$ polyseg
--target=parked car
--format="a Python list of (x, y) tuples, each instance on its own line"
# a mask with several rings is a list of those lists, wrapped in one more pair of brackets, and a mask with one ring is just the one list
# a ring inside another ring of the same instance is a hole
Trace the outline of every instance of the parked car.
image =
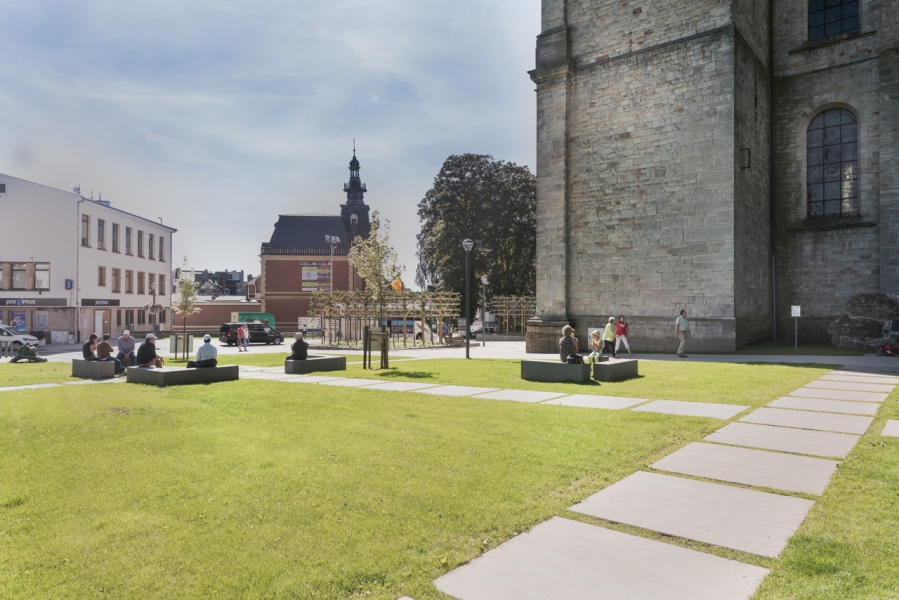
[(261, 322), (248, 322), (246, 323), (225, 323), (221, 325), (219, 340), (229, 345), (235, 345), (237, 342), (237, 332), (238, 328), (244, 325), (248, 326), (250, 337), (250, 343), (281, 344), (284, 340), (284, 335)]
[(3, 325), (0, 325), (0, 342), (12, 342), (12, 349), (17, 352), (24, 343), (29, 343), (37, 347), (38, 343), (38, 338), (32, 335), (21, 332), (11, 327)]

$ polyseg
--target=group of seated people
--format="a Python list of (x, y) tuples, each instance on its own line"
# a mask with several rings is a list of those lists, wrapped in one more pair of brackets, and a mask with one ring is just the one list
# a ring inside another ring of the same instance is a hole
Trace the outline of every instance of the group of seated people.
[[(117, 342), (119, 351), (117, 356), (112, 356), (114, 351), (109, 341), (112, 337), (108, 334), (104, 334), (100, 342), (98, 334), (91, 334), (88, 341), (83, 345), (83, 355), (85, 360), (93, 361), (114, 362), (116, 377), (124, 372), (123, 360), (127, 357), (131, 366), (146, 367), (160, 367), (164, 366), (164, 360), (156, 352), (155, 343), (157, 338), (153, 333), (147, 334), (145, 340), (138, 349), (136, 355), (134, 351), (135, 342), (129, 331), (125, 330)], [(207, 334), (203, 338), (203, 343), (197, 351), (195, 360), (187, 362), (187, 368), (208, 368), (217, 366), (217, 349), (211, 343), (211, 336)], [(308, 345), (303, 338), (303, 334), (297, 331), (288, 360), (306, 360), (308, 355)]]
[(121, 375), (124, 371), (126, 359), (129, 366), (152, 367), (162, 367), (164, 362), (162, 358), (157, 355), (155, 348), (156, 336), (151, 333), (147, 335), (144, 343), (140, 346), (135, 355), (135, 340), (130, 334), (130, 330), (125, 330), (122, 336), (117, 339), (118, 354), (113, 356), (114, 350), (110, 343), (111, 336), (105, 333), (101, 339), (96, 333), (92, 333), (82, 347), (83, 358), (88, 361), (111, 362), (115, 364), (115, 376)]

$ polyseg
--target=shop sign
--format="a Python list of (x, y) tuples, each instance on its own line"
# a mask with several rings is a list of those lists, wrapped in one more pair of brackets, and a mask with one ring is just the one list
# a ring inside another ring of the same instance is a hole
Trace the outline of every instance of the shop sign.
[(67, 306), (67, 300), (64, 298), (0, 298), (0, 305), (5, 306), (40, 307)]
[(120, 306), (120, 299), (82, 299), (81, 304), (84, 307), (92, 306), (91, 307), (97, 306), (101, 307), (106, 306)]

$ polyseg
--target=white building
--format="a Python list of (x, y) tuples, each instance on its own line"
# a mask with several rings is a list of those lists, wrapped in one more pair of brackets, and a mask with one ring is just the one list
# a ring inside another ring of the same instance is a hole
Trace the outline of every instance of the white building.
[[(28, 331), (66, 331), (80, 341), (91, 333), (118, 335), (125, 329), (140, 332), (171, 329), (171, 277), (172, 235), (177, 231), (156, 221), (143, 218), (113, 207), (110, 202), (84, 198), (80, 193), (67, 192), (0, 173), (0, 322)], [(157, 303), (164, 308), (157, 316), (146, 309), (152, 304), (154, 288)]]

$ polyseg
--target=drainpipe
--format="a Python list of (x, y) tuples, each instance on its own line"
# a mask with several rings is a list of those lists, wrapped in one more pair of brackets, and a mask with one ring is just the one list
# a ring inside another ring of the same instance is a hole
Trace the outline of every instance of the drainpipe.
[(85, 199), (82, 197), (76, 204), (76, 218), (75, 222), (76, 236), (76, 269), (74, 286), (76, 311), (76, 342), (81, 344), (81, 323), (80, 286), (80, 249), (81, 245), (79, 237), (81, 221), (80, 208)]
[(775, 116), (775, 89), (774, 34), (774, 0), (768, 0), (769, 25), (769, 152), (770, 212), (771, 267), (772, 302), (773, 332), (774, 341), (777, 341), (776, 290), (776, 241), (775, 228), (776, 224), (775, 205), (776, 180), (775, 169), (775, 126), (774, 122)]

